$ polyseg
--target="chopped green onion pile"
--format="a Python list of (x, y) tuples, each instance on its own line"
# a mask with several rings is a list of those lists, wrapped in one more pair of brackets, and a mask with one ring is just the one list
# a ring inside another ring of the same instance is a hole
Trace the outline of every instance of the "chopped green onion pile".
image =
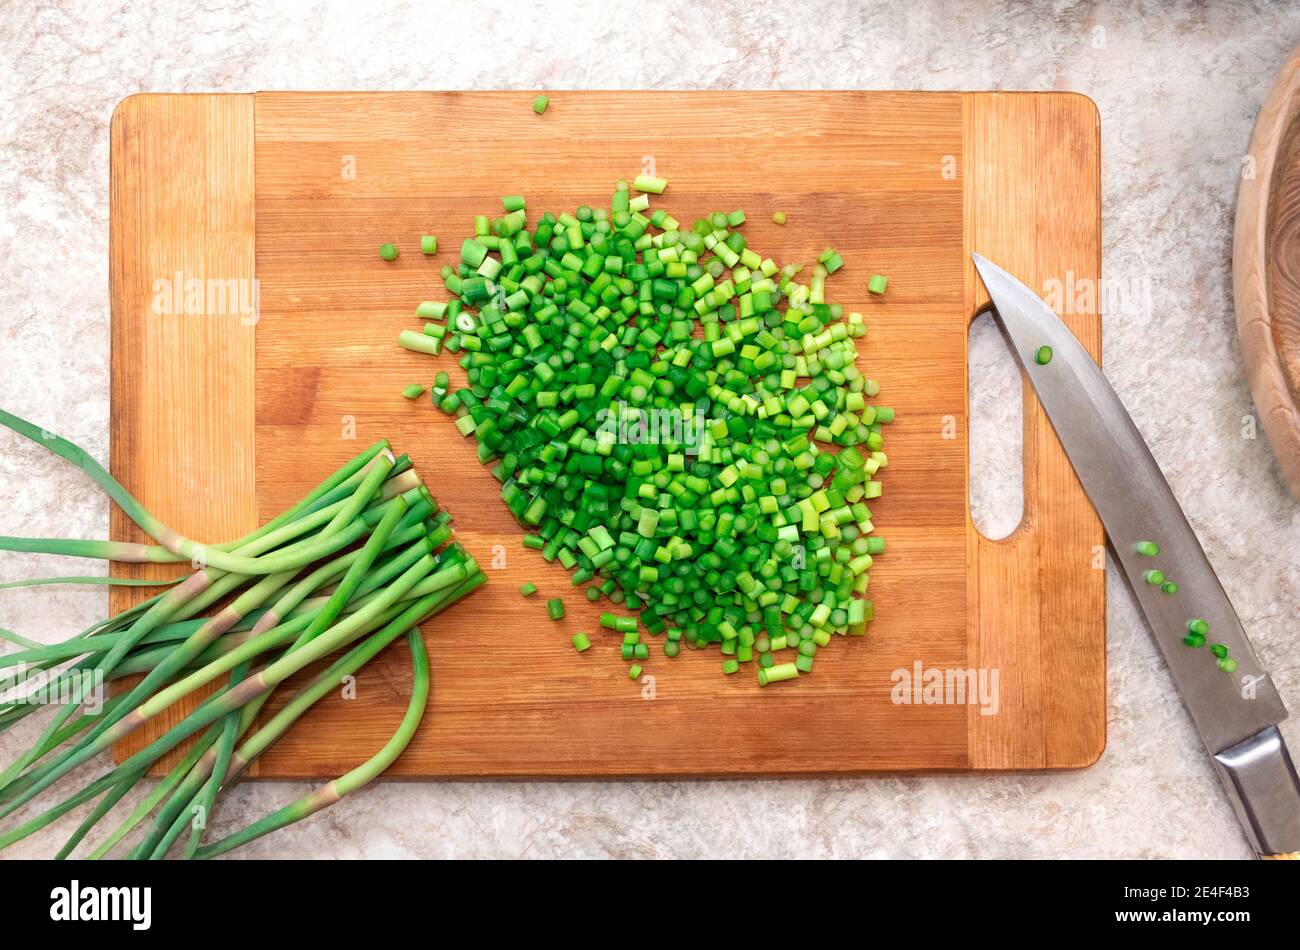
[[(42, 708), (53, 712), (49, 725), (29, 748), (0, 772), (0, 820), (10, 818), (49, 787), (98, 757), (119, 740), (209, 684), (220, 687), (148, 746), (0, 836), (0, 851), (85, 803), (98, 802), (57, 855), (65, 858), (165, 754), (192, 739), (185, 756), (91, 855), (110, 855), (148, 819), (126, 853), (135, 858), (164, 858), (184, 834), (186, 857), (213, 857), (308, 816), (362, 787), (387, 768), (409, 744), (424, 712), (429, 686), (428, 658), (418, 625), (485, 582), (477, 562), (451, 539), (450, 516), (441, 511), (404, 456), (394, 457), (382, 441), (347, 463), (294, 507), (240, 540), (210, 547), (185, 538), (153, 516), (82, 449), (3, 411), (0, 422), (82, 468), (157, 544), (0, 537), (0, 550), (40, 552), (126, 561), (206, 564), (166, 591), (61, 643), (42, 645), (4, 631), (0, 635), (24, 648), (0, 656), (0, 732)], [(395, 734), (370, 760), (301, 799), (220, 840), (204, 843), (204, 831), (218, 796), (320, 699), (397, 638), (404, 638), (413, 658), (414, 684), (408, 709)], [(336, 656), (267, 720), (257, 723), (258, 711), (292, 674), (332, 655)], [(104, 684), (134, 674), (144, 678), (107, 699), (98, 695)], [(50, 677), (39, 697), (33, 672)]]
[[(745, 212), (717, 213), (687, 226), (649, 201), (668, 186), (665, 179), (642, 176), (615, 189), (609, 207), (540, 215), (531, 227), (523, 197), (509, 196), (495, 220), (481, 214), (461, 248), (460, 265), (441, 270), (450, 301), (421, 304), (425, 330), (401, 333), (400, 345), (425, 354), (457, 353), (468, 384), (454, 389), (442, 373), (431, 390), (434, 405), (455, 416), (458, 431), (477, 440), (479, 458), (501, 482), (503, 501), (529, 533), (523, 542), (572, 571), (573, 584), (635, 612), (651, 635), (666, 633), (664, 653), (719, 643), (730, 673), (742, 663), (757, 663), (761, 684), (810, 673), (814, 657), (836, 634), (863, 634), (874, 609), (865, 594), (873, 557), (884, 551), (868, 503), (881, 495), (882, 425), (893, 420), (894, 410), (869, 404), (880, 388), (857, 368), (855, 340), (867, 332), (862, 316), (827, 300), (826, 277), (846, 266), (842, 256), (829, 247), (807, 274), (801, 265), (782, 266), (751, 248), (742, 230)], [(629, 661), (648, 656), (648, 645), (636, 639), (621, 646)], [(613, 629), (637, 637), (637, 618), (629, 617)], [(869, 289), (882, 294), (886, 278), (876, 275)]]

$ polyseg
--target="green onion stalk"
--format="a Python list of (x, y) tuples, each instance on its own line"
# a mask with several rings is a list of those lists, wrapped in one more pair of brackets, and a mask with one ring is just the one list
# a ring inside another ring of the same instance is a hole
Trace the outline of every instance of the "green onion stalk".
[(251, 824), (244, 829), (205, 847), (195, 849), (190, 855), (202, 858), (215, 857), (313, 814), (338, 801), (369, 783), (391, 765), (405, 749), (415, 734), (423, 713), (429, 690), (429, 662), (423, 637), (417, 628), (406, 633), (414, 670), (414, 686), (407, 711), (393, 736), (378, 753), (362, 765), (283, 808)]
[[(0, 638), (20, 648), (0, 656), (0, 689), (9, 695), (0, 709), (0, 733), (44, 707), (54, 711), (41, 734), (0, 771), (0, 822), (32, 809), (26, 820), (0, 833), (0, 850), (41, 831), (77, 808), (92, 807), (55, 856), (67, 858), (169, 752), (188, 742), (184, 755), (88, 857), (166, 858), (185, 832), (184, 857), (210, 858), (309, 816), (374, 779), (407, 747), (426, 709), (429, 663), (420, 626), (486, 581), (475, 559), (452, 540), (451, 517), (439, 507), (406, 456), (395, 456), (383, 440), (360, 453), (285, 512), (239, 539), (206, 545), (185, 537), (156, 519), (83, 449), (2, 410), (0, 424), (39, 443), (85, 471), (157, 544), (0, 537), (0, 548), (134, 562), (167, 563), (191, 560), (202, 566), (189, 576), (156, 583), (168, 589), (61, 642), (46, 645), (3, 629)], [(373, 758), (310, 796), (214, 843), (205, 841), (206, 828), (226, 789), (318, 702), (400, 636), (406, 638), (415, 675), (410, 706), (396, 733)], [(189, 712), (133, 755), (50, 804), (37, 801), (51, 786), (89, 769), (102, 753), (179, 703)], [(265, 722), (258, 722), (263, 705), (290, 677), (322, 661), (328, 663)], [(142, 679), (93, 707), (91, 690), (133, 674)], [(32, 670), (44, 674), (48, 704), (22, 692)], [(73, 575), (5, 584), (106, 583), (108, 579)]]

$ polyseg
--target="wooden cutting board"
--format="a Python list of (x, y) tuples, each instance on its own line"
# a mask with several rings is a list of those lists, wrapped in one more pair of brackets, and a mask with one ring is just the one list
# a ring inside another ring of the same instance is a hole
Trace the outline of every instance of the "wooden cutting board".
[[(1036, 287), (1083, 288), (1100, 276), (1099, 119), (1093, 102), (1074, 94), (835, 92), (556, 92), (544, 117), (531, 112), (529, 92), (376, 94), (141, 95), (124, 100), (111, 121), (112, 470), (155, 511), (186, 534), (211, 542), (238, 535), (283, 509), (341, 462), (381, 436), (409, 454), (440, 502), (454, 513), (458, 537), (488, 570), (490, 584), (425, 627), (433, 666), (432, 704), (422, 729), (391, 774), (414, 777), (683, 776), (1073, 768), (1093, 763), (1105, 745), (1104, 535), (1030, 387), (1025, 386), (1025, 519), (1009, 538), (991, 543), (973, 529), (967, 508), (967, 329), (985, 299), (967, 255), (977, 249)], [(445, 299), (438, 276), (479, 213), (494, 213), (502, 193), (524, 193), (532, 212), (606, 202), (614, 182), (650, 167), (672, 182), (660, 203), (685, 222), (709, 210), (745, 208), (751, 245), (782, 261), (807, 260), (832, 243), (848, 263), (829, 283), (834, 298), (869, 318), (860, 352), (899, 420), (887, 430), (885, 498), (872, 509), (890, 549), (871, 572), (877, 615), (867, 637), (836, 640), (801, 681), (760, 690), (751, 671), (725, 678), (717, 651), (663, 658), (656, 642), (643, 684), (630, 683), (616, 646), (563, 570), (524, 548), (492, 478), (446, 417), (398, 391), (454, 364), (401, 351), (394, 341), (421, 299)], [(392, 650), (361, 675), (354, 699), (330, 698), (262, 760), (254, 774), (271, 777), (336, 776), (376, 750), (401, 717), (410, 685), (404, 654)], [(996, 715), (972, 704), (894, 703), (895, 671), (916, 669), (999, 671)], [(1095, 356), (1100, 352), (1100, 319), (1070, 306), (1063, 316)], [(567, 594), (568, 616), (561, 624), (545, 619), (544, 598)], [(242, 318), (238, 292), (257, 281), (258, 317)], [(185, 313), (183, 289), (204, 280), (201, 313)], [(443, 250), (431, 261), (417, 252), (420, 233), (438, 234)], [(870, 298), (864, 287), (870, 273), (890, 275), (888, 295)], [(597, 646), (576, 656), (568, 636), (589, 630)], [(394, 265), (379, 260), (377, 245), (393, 240), (404, 252)], [(115, 512), (113, 537), (138, 540), (136, 530)], [(517, 586), (535, 580), (542, 594), (525, 601)], [(114, 591), (115, 610), (139, 594)]]

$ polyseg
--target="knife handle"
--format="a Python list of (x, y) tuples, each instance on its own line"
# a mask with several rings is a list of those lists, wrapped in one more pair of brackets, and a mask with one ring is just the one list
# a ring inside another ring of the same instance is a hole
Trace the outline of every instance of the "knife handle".
[(1253, 849), (1260, 858), (1272, 860), (1300, 860), (1300, 780), (1278, 727), (1270, 726), (1256, 734), (1214, 755), (1214, 762)]

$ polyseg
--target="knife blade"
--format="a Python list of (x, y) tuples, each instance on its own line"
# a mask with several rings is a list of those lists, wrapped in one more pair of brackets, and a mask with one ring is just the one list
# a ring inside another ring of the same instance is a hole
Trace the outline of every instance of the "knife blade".
[[(1300, 782), (1277, 726), (1288, 712), (1271, 678), (1263, 668), (1236, 613), (1195, 534), (1141, 434), (1098, 365), (1054, 311), (1018, 279), (980, 255), (971, 255), (992, 302), (994, 315), (1022, 365), (1104, 527), (1113, 555), (1128, 583), (1196, 727), (1215, 764), (1254, 848), (1261, 857), (1300, 851)], [(1191, 649), (1182, 642), (1192, 619), (1202, 619), (1209, 624), (1206, 646)], [(1170, 595), (1146, 580), (1146, 572), (1160, 568), (1180, 586)], [(1222, 672), (1208, 646), (1222, 643), (1238, 666), (1233, 673)], [(1160, 555), (1152, 557), (1137, 552), (1139, 542), (1155, 542)], [(1036, 357), (1044, 344), (1052, 349), (1051, 361), (1040, 365)]]

